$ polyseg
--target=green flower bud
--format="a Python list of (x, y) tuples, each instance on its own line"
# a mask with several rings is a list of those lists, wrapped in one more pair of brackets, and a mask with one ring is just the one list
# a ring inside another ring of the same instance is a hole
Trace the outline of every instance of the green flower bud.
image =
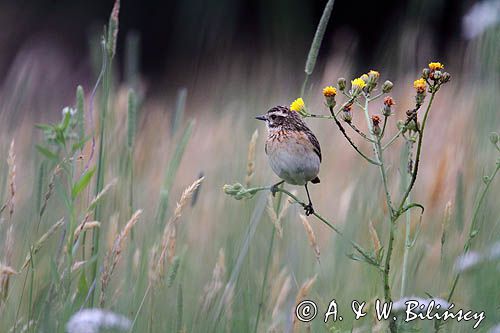
[(338, 82), (338, 86), (340, 91), (344, 91), (346, 87), (346, 79), (344, 78), (339, 78), (337, 84)]
[(344, 111), (342, 113), (342, 118), (346, 123), (350, 123), (352, 120), (352, 112), (349, 110), (345, 110), (344, 108)]
[(430, 69), (428, 68), (424, 68), (422, 72), (422, 78), (427, 79), (429, 78), (430, 73)]
[(391, 81), (387, 80), (386, 80), (383, 85), (382, 88), (383, 93), (388, 93), (392, 90), (393, 86), (393, 83)]
[(451, 76), (448, 72), (444, 72), (441, 77), (441, 81), (442, 83), (446, 83), (450, 81), (451, 77)]
[(499, 134), (495, 132), (491, 132), (493, 133), (490, 133), (489, 138), (492, 144), (496, 145), (498, 143), (499, 139)]

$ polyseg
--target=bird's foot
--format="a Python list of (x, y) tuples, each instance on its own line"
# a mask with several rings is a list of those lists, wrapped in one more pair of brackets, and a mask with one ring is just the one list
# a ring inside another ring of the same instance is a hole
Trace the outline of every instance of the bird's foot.
[(275, 197), (275, 196), (279, 189), (278, 187), (282, 184), (283, 184), (284, 181), (281, 181), (271, 186), (270, 191), (273, 197)]
[(307, 204), (309, 205), (304, 205), (304, 208), (306, 216), (308, 216), (314, 213), (314, 209), (313, 208), (312, 203)]
[(278, 188), (276, 184), (274, 185), (272, 185), (270, 189), (270, 191), (273, 197), (275, 197), (276, 193), (278, 192)]

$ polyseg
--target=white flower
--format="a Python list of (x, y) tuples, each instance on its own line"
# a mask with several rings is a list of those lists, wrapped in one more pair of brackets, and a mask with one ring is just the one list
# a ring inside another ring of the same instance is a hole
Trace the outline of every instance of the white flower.
[(129, 330), (132, 324), (130, 320), (124, 316), (108, 311), (100, 309), (85, 309), (76, 313), (71, 317), (66, 326), (67, 333), (99, 333), (101, 329), (115, 329), (125, 331)]
[(72, 118), (76, 113), (77, 112), (76, 108), (74, 108), (66, 106), (62, 109), (62, 113), (63, 117), (67, 114), (69, 113)]

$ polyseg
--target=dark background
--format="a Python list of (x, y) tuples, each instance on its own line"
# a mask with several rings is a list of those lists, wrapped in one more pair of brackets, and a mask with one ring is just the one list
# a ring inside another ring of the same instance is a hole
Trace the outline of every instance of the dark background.
[[(134, 31), (139, 33), (141, 40), (141, 74), (151, 80), (171, 75), (180, 69), (196, 72), (201, 66), (223, 66), (224, 54), (238, 55), (251, 60), (254, 55), (265, 53), (288, 59), (290, 63), (302, 66), (315, 30), (326, 1), (282, 0), (269, 1), (259, 0), (227, 0), (141, 1), (125, 0), (121, 2), (118, 62), (123, 60), (124, 40), (129, 32)], [(431, 39), (432, 47), (440, 57), (450, 45), (461, 42), (460, 21), (463, 14), (474, 2), (449, 0), (379, 1), (355, 1), (337, 0), (334, 5), (333, 14), (324, 40), (337, 40), (333, 37), (340, 34), (347, 35), (356, 40), (358, 49), (354, 61), (357, 66), (378, 65), (373, 63), (374, 56), (382, 52), (381, 45), (390, 45), (392, 39), (396, 42), (403, 26), (413, 25)], [(76, 67), (82, 62), (82, 55), (88, 55), (90, 42), (95, 41), (113, 6), (113, 0), (39, 0), (35, 1), (0, 1), (0, 51), (0, 75), (4, 76), (19, 49), (48, 38), (63, 48)], [(324, 43), (320, 56), (328, 53), (338, 45), (340, 53), (345, 44)]]

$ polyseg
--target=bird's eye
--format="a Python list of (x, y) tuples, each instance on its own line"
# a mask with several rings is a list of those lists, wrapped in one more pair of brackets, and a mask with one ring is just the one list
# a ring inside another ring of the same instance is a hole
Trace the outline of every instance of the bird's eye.
[(272, 120), (274, 120), (278, 117), (275, 115), (271, 115), (270, 118)]

